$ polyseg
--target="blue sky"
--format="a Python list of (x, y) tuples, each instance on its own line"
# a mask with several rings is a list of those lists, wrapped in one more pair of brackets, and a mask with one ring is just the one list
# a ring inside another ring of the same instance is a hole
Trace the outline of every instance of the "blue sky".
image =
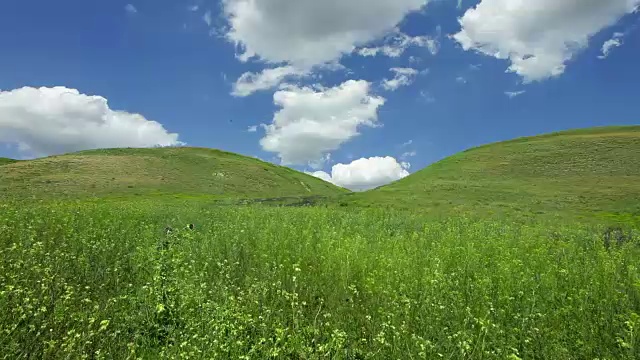
[[(587, 2), (542, 0), (536, 5), (514, 0), (453, 1), (400, 0), (354, 0), (346, 5), (342, 1), (229, 0), (225, 2), (197, 0), (61, 1), (25, 0), (0, 3), (0, 144), (0, 156), (24, 158), (105, 146), (148, 146), (179, 141), (194, 146), (218, 148), (281, 163), (357, 190), (395, 180), (466, 148), (490, 142), (572, 128), (607, 125), (638, 124), (637, 105), (640, 80), (640, 40), (638, 0), (607, 0)], [(247, 72), (256, 73), (249, 83), (254, 92), (234, 95), (235, 83)], [(288, 76), (268, 81), (258, 75), (266, 69), (282, 69)], [(254, 52), (255, 57), (243, 60), (241, 54)], [(361, 55), (371, 49), (375, 56)], [(62, 96), (72, 88), (78, 92)]]

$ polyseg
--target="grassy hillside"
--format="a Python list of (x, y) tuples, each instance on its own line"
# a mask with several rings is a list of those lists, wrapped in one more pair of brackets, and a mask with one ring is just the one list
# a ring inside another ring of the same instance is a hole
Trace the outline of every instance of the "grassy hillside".
[(0, 166), (17, 162), (17, 161), (12, 159), (6, 158), (4, 158), (0, 157)]
[(153, 149), (116, 149), (94, 150), (3, 165), (0, 171), (0, 199), (15, 198), (38, 198), (47, 199), (97, 197), (123, 198), (146, 196), (179, 195), (185, 197), (235, 198), (334, 195), (347, 191), (306, 174), (251, 158), (227, 152), (201, 148), (157, 148)]
[[(277, 359), (640, 359), (640, 222), (619, 227), (565, 219), (549, 219), (543, 214), (584, 210), (601, 212), (621, 209), (630, 214), (638, 205), (639, 127), (578, 131), (517, 140), (472, 149), (440, 162), (397, 183), (366, 193), (336, 196), (342, 204), (371, 204), (373, 208), (229, 206), (218, 205), (263, 202), (264, 198), (305, 196), (303, 201), (346, 191), (296, 171), (233, 154), (208, 149), (129, 149), (90, 151), (0, 166), (0, 348), (4, 358), (90, 359), (240, 358)], [(55, 201), (2, 201), (2, 197), (34, 196)], [(494, 212), (507, 216), (484, 219), (456, 215), (464, 211), (482, 215)], [(513, 221), (512, 214), (534, 214), (525, 221)], [(375, 208), (387, 204), (401, 205), (412, 210)], [(159, 198), (163, 193), (182, 195)]]
[(418, 208), (422, 211), (447, 213), (474, 212), (500, 213), (505, 212), (526, 214), (591, 213), (596, 212), (623, 213), (640, 215), (640, 126), (581, 129), (518, 139), (473, 148), (440, 161), (397, 182), (368, 192), (346, 196), (343, 204), (384, 205)]

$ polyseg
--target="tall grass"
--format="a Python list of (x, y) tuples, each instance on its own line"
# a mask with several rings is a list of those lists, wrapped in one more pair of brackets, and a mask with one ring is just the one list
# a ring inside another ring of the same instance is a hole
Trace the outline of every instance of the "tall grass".
[[(640, 248), (636, 240), (604, 249), (601, 228), (567, 224), (523, 224), (455, 218), (433, 221), (412, 213), (354, 210), (247, 207), (198, 208), (139, 205), (84, 205), (23, 207), (0, 205), (0, 356), (7, 358), (234, 358), (251, 359), (274, 358), (429, 359), (513, 359), (640, 358), (640, 292)], [(177, 230), (166, 236), (164, 226), (172, 225)], [(197, 225), (193, 232), (182, 227), (189, 223)], [(626, 239), (639, 238), (635, 229)]]

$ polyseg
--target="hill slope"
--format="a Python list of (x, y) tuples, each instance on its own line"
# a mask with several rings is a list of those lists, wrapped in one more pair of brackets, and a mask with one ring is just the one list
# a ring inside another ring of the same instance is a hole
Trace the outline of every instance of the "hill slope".
[(205, 196), (216, 198), (244, 198), (322, 195), (327, 196), (340, 194), (348, 191), (309, 175), (256, 159), (218, 150), (199, 148), (156, 148), (152, 149), (114, 149), (94, 150), (7, 164), (0, 168), (0, 199), (15, 198), (40, 198), (44, 199), (98, 197), (160, 196), (164, 195)]
[(451, 213), (469, 211), (485, 211), (489, 212), (516, 211), (523, 213), (602, 212), (619, 212), (640, 214), (640, 126), (609, 127), (574, 130), (512, 140), (473, 148), (440, 161), (399, 181), (368, 192), (347, 196), (345, 202), (363, 205), (388, 205), (417, 208), (435, 212)]
[(17, 162), (17, 160), (10, 159), (8, 158), (4, 158), (0, 157), (0, 166)]

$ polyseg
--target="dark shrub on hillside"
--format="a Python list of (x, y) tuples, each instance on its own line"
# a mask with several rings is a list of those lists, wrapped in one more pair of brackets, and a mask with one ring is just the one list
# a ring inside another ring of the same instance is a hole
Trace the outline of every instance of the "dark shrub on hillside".
[(610, 226), (604, 231), (603, 236), (603, 242), (606, 249), (610, 249), (613, 246), (620, 246), (626, 243), (632, 242), (632, 234), (624, 231), (621, 227), (617, 226)]

